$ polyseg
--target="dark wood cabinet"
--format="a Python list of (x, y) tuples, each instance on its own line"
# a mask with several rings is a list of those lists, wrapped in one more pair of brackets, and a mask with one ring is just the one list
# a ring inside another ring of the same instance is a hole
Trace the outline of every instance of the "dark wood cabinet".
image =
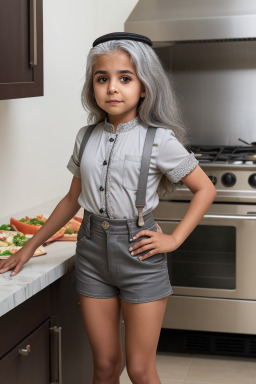
[[(93, 359), (90, 344), (83, 324), (78, 297), (73, 286), (74, 276), (74, 266), (65, 275), (0, 318), (0, 384), (25, 384), (29, 383), (42, 384), (57, 383), (68, 384), (73, 383), (78, 384), (91, 383), (93, 379)], [(124, 323), (121, 321), (121, 334), (123, 357), (123, 369), (125, 365), (125, 351), (124, 344), (125, 334)], [(23, 349), (23, 354), (19, 351)]]
[(0, 3), (0, 94), (0, 100), (26, 97), (43, 96), (43, 5), (42, 0), (1, 0)]
[(49, 370), (49, 320), (46, 321), (5, 356), (0, 361), (0, 382), (6, 384), (12, 384), (16, 383), (23, 384), (31, 383), (44, 384), (49, 384), (50, 373)]

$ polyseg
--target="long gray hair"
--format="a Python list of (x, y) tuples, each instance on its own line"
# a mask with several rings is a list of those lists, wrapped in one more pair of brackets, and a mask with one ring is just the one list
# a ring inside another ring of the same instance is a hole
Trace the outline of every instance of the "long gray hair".
[[(98, 45), (91, 49), (87, 58), (86, 77), (81, 96), (82, 106), (89, 112), (88, 119), (88, 124), (96, 124), (104, 120), (107, 116), (106, 112), (99, 107), (95, 101), (93, 87), (93, 67), (99, 55), (106, 54), (119, 50), (125, 51), (130, 55), (132, 64), (134, 65), (137, 75), (145, 88), (145, 98), (141, 99), (138, 105), (138, 116), (146, 125), (171, 129), (177, 138), (182, 144), (186, 144), (187, 141), (179, 107), (170, 80), (162, 66), (157, 55), (151, 47), (143, 43), (129, 40), (112, 40)], [(173, 184), (163, 174), (158, 188), (158, 192), (163, 197), (174, 190)]]

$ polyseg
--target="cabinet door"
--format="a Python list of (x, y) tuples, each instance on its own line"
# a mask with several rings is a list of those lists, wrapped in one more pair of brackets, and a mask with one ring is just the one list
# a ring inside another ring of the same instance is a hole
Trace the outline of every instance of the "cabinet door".
[(38, 96), (43, 96), (43, 43), (42, 4), (42, 0), (1, 0), (0, 3), (0, 93), (0, 100), (7, 99)]
[[(49, 357), (49, 320), (46, 320), (43, 324), (32, 333), (29, 337), (24, 340), (4, 357), (0, 361), (0, 383), (7, 384), (25, 384), (29, 383), (44, 384), (49, 384), (50, 380)], [(30, 353), (28, 347), (30, 345)], [(24, 350), (21, 355), (22, 348)], [(18, 321), (16, 326), (19, 326)], [(28, 352), (26, 355), (26, 348)]]

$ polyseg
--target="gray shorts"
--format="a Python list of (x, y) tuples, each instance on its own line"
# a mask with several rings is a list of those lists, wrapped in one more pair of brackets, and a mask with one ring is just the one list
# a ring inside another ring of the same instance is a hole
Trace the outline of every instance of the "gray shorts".
[(170, 284), (167, 266), (164, 253), (154, 255), (144, 260), (139, 260), (139, 256), (145, 254), (148, 250), (132, 257), (129, 248), (131, 245), (147, 237), (141, 237), (135, 240), (131, 240), (134, 235), (144, 229), (157, 232), (157, 227), (152, 212), (144, 215), (145, 226), (141, 227), (137, 227), (137, 220), (133, 219), (111, 219), (102, 217), (85, 211), (83, 220), (78, 235), (78, 239), (76, 247), (75, 266), (75, 277), (74, 286), (77, 292), (83, 295), (96, 298), (108, 298), (119, 297), (126, 302), (135, 303), (140, 303), (152, 301), (171, 295), (173, 291)]

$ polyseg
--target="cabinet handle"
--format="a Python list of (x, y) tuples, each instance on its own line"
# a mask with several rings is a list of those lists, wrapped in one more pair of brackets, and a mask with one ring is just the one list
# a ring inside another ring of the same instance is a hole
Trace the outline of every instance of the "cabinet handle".
[(62, 329), (62, 327), (56, 326), (54, 326), (49, 328), (53, 335), (55, 334), (56, 335), (57, 333), (58, 339), (58, 381), (51, 381), (51, 383), (58, 384), (62, 384), (62, 354), (61, 339), (62, 333), (61, 335)]
[(37, 0), (30, 0), (30, 65), (32, 66), (36, 66), (37, 64)]
[(27, 348), (19, 349), (19, 354), (23, 356), (28, 356), (31, 351), (31, 347), (32, 346), (28, 345), (25, 347)]

